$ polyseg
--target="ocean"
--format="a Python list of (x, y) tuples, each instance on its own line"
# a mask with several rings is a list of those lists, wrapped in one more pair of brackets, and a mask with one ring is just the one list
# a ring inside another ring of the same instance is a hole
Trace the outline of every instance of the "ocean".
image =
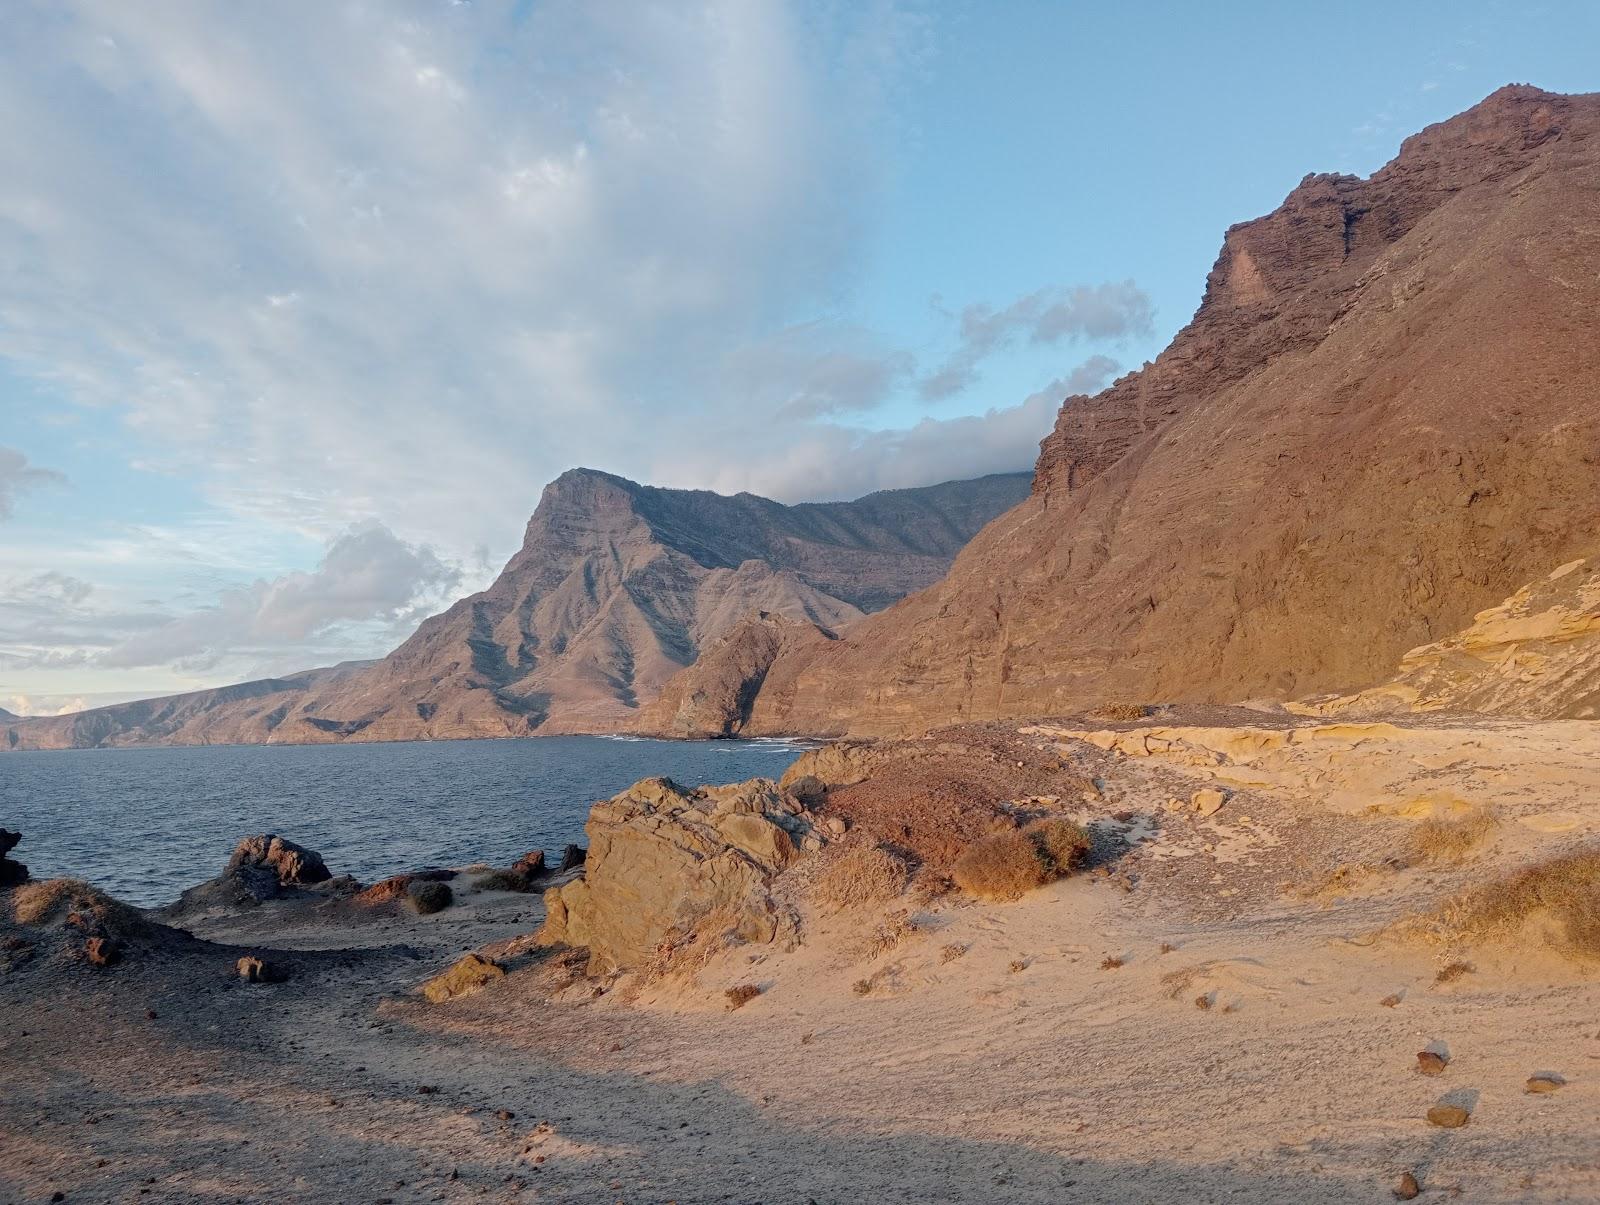
[(783, 741), (674, 742), (629, 738), (565, 736), (527, 739), (320, 745), (166, 747), (0, 753), (0, 827), (21, 831), (24, 839), (11, 856), (27, 864), (33, 877), (80, 877), (135, 905), (156, 906), (173, 901), (182, 890), (220, 872), (239, 837), (272, 831), (320, 852), (334, 875), (348, 873), (365, 882), (410, 869), (481, 861), (503, 866), (534, 847), (558, 854), (567, 842), (580, 842), (589, 807), (641, 778), (663, 774), (689, 786), (779, 775), (806, 747)]

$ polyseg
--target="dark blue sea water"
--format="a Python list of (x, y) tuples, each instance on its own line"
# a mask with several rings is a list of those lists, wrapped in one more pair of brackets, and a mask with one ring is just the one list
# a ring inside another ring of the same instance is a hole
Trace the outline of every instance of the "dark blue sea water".
[(87, 879), (132, 903), (148, 906), (171, 902), (182, 889), (219, 873), (240, 836), (274, 831), (320, 852), (334, 874), (349, 873), (367, 882), (405, 869), (483, 861), (502, 865), (533, 847), (558, 852), (568, 841), (580, 841), (589, 806), (644, 777), (663, 774), (690, 786), (780, 774), (804, 747), (783, 742), (679, 742), (591, 737), (553, 737), (536, 739), (309, 746), (224, 746), (0, 753), (0, 826), (24, 833), (15, 853), (35, 877), (66, 875)]

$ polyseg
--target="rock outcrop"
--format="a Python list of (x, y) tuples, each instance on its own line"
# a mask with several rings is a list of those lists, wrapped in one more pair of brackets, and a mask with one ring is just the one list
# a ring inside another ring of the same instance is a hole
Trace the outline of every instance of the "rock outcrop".
[(426, 982), (421, 990), (430, 1003), (439, 1003), (477, 991), (491, 982), (505, 976), (505, 969), (498, 963), (475, 952), (463, 956), (449, 968)]
[(1405, 653), (1392, 680), (1352, 695), (1289, 704), (1290, 709), (1303, 714), (1367, 716), (1403, 712), (1464, 711), (1542, 719), (1592, 719), (1600, 717), (1600, 562), (1577, 559), (1525, 587), (1498, 606), (1481, 611), (1463, 631)]
[(10, 853), (22, 839), (21, 833), (0, 828), (0, 891), (28, 881), (28, 870), (27, 866), (9, 857)]
[(605, 974), (643, 966), (673, 931), (686, 931), (714, 921), (750, 942), (767, 944), (793, 928), (793, 920), (774, 900), (769, 889), (773, 878), (807, 849), (821, 845), (803, 806), (767, 779), (690, 791), (665, 778), (643, 780), (611, 800), (594, 805), (586, 826), (589, 843), (584, 878), (546, 893), (547, 918), (540, 941), (588, 948), (590, 974)]
[[(669, 679), (752, 616), (764, 613), (828, 635), (941, 578), (960, 548), (985, 524), (1027, 496), (1030, 477), (1021, 472), (921, 488), (881, 491), (850, 502), (785, 505), (757, 496), (655, 488), (593, 470), (576, 468), (549, 485), (526, 529), (523, 545), (491, 586), (425, 621), (411, 638), (383, 659), (164, 699), (138, 701), (51, 719), (0, 720), (0, 750), (142, 744), (377, 741), (626, 730)], [(684, 723), (698, 723), (692, 706)], [(737, 711), (737, 687), (728, 706)]]
[(328, 892), (346, 889), (353, 891), (357, 885), (350, 879), (335, 880), (318, 853), (273, 833), (246, 837), (238, 843), (221, 875), (183, 892), (178, 902), (163, 911), (166, 918), (180, 918), (211, 911), (247, 908), (274, 899), (301, 894), (312, 889)]
[(1370, 177), (1309, 175), (1272, 215), (1230, 229), (1195, 317), (1154, 362), (1093, 398), (1068, 397), (1040, 453), (1032, 497), (974, 538), (942, 582), (767, 670), (783, 697), (756, 697), (742, 732), (892, 735), (959, 721), (1074, 713), (1108, 702), (1279, 700), (1358, 688), (1386, 677), (1405, 650), (1436, 640), (1555, 566), (1600, 549), (1600, 509), (1595, 506), (1600, 417), (1591, 392), (1600, 363), (1600, 95), (1560, 96), (1517, 85), (1405, 141), (1397, 158)]
[(763, 694), (768, 711), (782, 706), (783, 688), (777, 681), (767, 682), (774, 665), (796, 664), (810, 646), (836, 639), (835, 634), (815, 624), (794, 621), (762, 611), (748, 618), (701, 655), (689, 668), (671, 678), (655, 702), (643, 709), (629, 727), (636, 732), (685, 739), (718, 739), (738, 736), (751, 721), (754, 707)]

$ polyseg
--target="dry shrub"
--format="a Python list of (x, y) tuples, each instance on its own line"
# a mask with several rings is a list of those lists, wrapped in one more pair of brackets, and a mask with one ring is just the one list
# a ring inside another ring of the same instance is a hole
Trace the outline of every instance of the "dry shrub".
[(968, 893), (986, 899), (1015, 900), (1034, 889), (1068, 873), (1088, 852), (1090, 840), (1082, 828), (1064, 819), (1048, 818), (1034, 821), (1022, 829), (991, 834), (972, 843), (957, 860), (952, 871), (955, 881)]
[(749, 1001), (762, 994), (762, 989), (756, 984), (741, 984), (727, 989), (725, 993), (730, 1011), (739, 1009)]
[(128, 934), (143, 928), (146, 923), (138, 911), (81, 880), (66, 878), (57, 878), (18, 886), (11, 894), (13, 915), (18, 923), (32, 925), (63, 918), (80, 928), (92, 928), (111, 934)]
[(1412, 865), (1427, 863), (1460, 863), (1493, 832), (1498, 823), (1493, 813), (1485, 809), (1476, 809), (1456, 819), (1435, 817), (1422, 822), (1412, 834), (1409, 860)]
[(1434, 981), (1436, 985), (1448, 984), (1476, 970), (1471, 964), (1460, 960), (1449, 964), (1439, 970)]
[(940, 958), (941, 964), (947, 964), (965, 955), (968, 949), (965, 944), (951, 943), (941, 948)]
[(738, 916), (735, 910), (725, 906), (686, 920), (669, 928), (641, 969), (641, 981), (646, 982), (673, 976), (692, 978), (718, 955), (731, 946), (736, 938)]
[(909, 890), (912, 901), (918, 908), (926, 908), (955, 890), (955, 884), (948, 874), (925, 865), (918, 868), (911, 878)]
[(875, 984), (871, 978), (863, 978), (856, 981), (852, 984), (852, 990), (855, 995), (862, 996), (868, 995), (873, 991)]
[(1023, 830), (1035, 843), (1050, 874), (1054, 877), (1064, 876), (1079, 864), (1088, 854), (1091, 844), (1088, 833), (1076, 823), (1060, 818), (1044, 818), (1030, 823)]
[(972, 843), (957, 860), (952, 871), (955, 881), (968, 893), (981, 898), (999, 900), (1014, 900), (1048, 882), (1049, 875), (1034, 843), (1019, 830), (986, 836)]
[(1108, 970), (1119, 969), (1125, 965), (1125, 960), (1120, 956), (1107, 956), (1101, 963), (1101, 970)]
[(1115, 722), (1126, 722), (1144, 718), (1151, 713), (1151, 709), (1145, 705), (1122, 702), (1114, 702), (1101, 705), (1089, 713), (1091, 718)]
[(870, 942), (867, 956), (870, 960), (877, 958), (895, 949), (907, 939), (918, 931), (918, 923), (903, 910), (896, 910), (878, 926)]
[(531, 881), (528, 877), (513, 870), (503, 869), (495, 869), (474, 879), (472, 884), (475, 889), (481, 891), (499, 891), (527, 893), (532, 890)]
[(1506, 939), (1514, 936), (1529, 923), (1547, 919), (1555, 925), (1557, 944), (1578, 955), (1600, 958), (1600, 846), (1591, 846), (1528, 865), (1498, 880), (1470, 890), (1446, 903), (1437, 918), (1447, 937), (1470, 940)]
[(847, 848), (820, 873), (813, 887), (813, 898), (828, 911), (839, 911), (855, 906), (886, 901), (902, 894), (910, 878), (909, 870), (905, 862), (878, 844), (860, 843)]

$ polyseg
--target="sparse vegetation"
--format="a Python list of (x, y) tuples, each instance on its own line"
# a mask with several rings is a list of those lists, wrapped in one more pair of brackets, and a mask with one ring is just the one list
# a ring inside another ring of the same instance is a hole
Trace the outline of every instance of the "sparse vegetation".
[(1087, 832), (1073, 822), (1059, 818), (1044, 818), (1020, 828), (994, 833), (972, 842), (953, 865), (953, 879), (966, 891), (981, 898), (997, 900), (1015, 900), (1032, 890), (1066, 874), (1082, 861), (1091, 846)]
[(1150, 714), (1152, 709), (1146, 705), (1123, 702), (1112, 702), (1101, 705), (1089, 713), (1091, 718), (1115, 722), (1127, 722), (1144, 718)]
[(869, 977), (860, 979), (856, 981), (852, 984), (852, 990), (855, 995), (860, 996), (865, 996), (870, 994), (874, 986), (873, 980)]
[(481, 875), (473, 880), (473, 887), (480, 891), (503, 891), (525, 893), (531, 891), (531, 881), (528, 877), (510, 869), (497, 869)]
[(429, 882), (414, 882), (410, 885), (408, 896), (411, 907), (421, 916), (439, 912), (451, 905), (453, 901), (453, 892), (447, 883), (427, 881)]
[(1119, 969), (1125, 965), (1125, 959), (1120, 956), (1113, 955), (1105, 958), (1100, 965), (1102, 970), (1108, 970)]
[(691, 978), (733, 943), (738, 918), (731, 909), (719, 908), (702, 914), (692, 920), (675, 925), (664, 935), (642, 969), (641, 979), (646, 982), (678, 974)]
[(968, 949), (966, 945), (958, 943), (946, 944), (941, 950), (940, 958), (941, 964), (947, 964), (965, 955)]
[(1498, 824), (1497, 818), (1488, 809), (1475, 809), (1456, 818), (1434, 817), (1422, 822), (1412, 834), (1409, 860), (1411, 864), (1440, 863), (1459, 863), (1490, 836)]
[(1472, 964), (1462, 961), (1455, 961), (1440, 969), (1435, 976), (1435, 985), (1443, 985), (1456, 981), (1475, 969)]
[(1015, 959), (1010, 962), (1009, 967), (1010, 973), (1020, 973), (1027, 969), (1028, 963), (1022, 959)]
[(857, 843), (842, 851), (819, 875), (813, 887), (813, 899), (826, 910), (835, 912), (861, 905), (886, 901), (902, 894), (911, 876), (906, 862), (877, 843)]
[(914, 919), (905, 910), (897, 910), (889, 915), (876, 929), (869, 946), (868, 957), (875, 959), (895, 949), (911, 936), (917, 932), (919, 927)]
[(1442, 936), (1450, 940), (1490, 940), (1511, 938), (1530, 924), (1549, 924), (1554, 945), (1579, 956), (1600, 958), (1600, 847), (1589, 846), (1523, 867), (1498, 880), (1477, 886), (1447, 902), (1435, 917)]
[(99, 930), (109, 934), (126, 935), (143, 927), (144, 923), (138, 911), (81, 880), (65, 877), (26, 883), (15, 888), (11, 896), (13, 915), (18, 923), (31, 925), (44, 923), (62, 917), (78, 928)]
[(762, 989), (757, 985), (747, 983), (728, 988), (725, 993), (730, 1011), (736, 1010), (742, 1007), (751, 1000), (762, 994)]

